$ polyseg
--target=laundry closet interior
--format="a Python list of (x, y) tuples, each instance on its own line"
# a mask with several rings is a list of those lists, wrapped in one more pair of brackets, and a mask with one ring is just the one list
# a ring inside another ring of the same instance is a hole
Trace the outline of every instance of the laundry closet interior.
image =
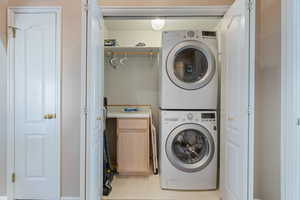
[[(234, 81), (227, 83), (228, 87), (236, 89), (239, 94), (221, 92), (222, 74), (227, 74), (222, 53), (227, 48), (231, 54), (238, 55), (240, 50), (233, 50), (234, 45), (238, 47), (233, 41), (245, 39), (244, 30), (237, 32), (243, 25), (239, 16), (234, 16), (222, 22), (223, 16), (157, 17), (104, 17), (103, 29), (104, 41), (104, 93), (106, 107), (105, 138), (106, 150), (104, 162), (108, 162), (108, 169), (104, 169), (104, 176), (113, 188), (108, 195), (104, 195), (101, 199), (199, 199), (216, 200), (220, 198), (220, 193), (226, 193), (228, 189), (236, 193), (240, 188), (241, 181), (235, 179), (220, 192), (220, 185), (225, 185), (219, 177), (223, 176), (236, 176), (246, 164), (240, 158), (244, 152), (238, 142), (243, 142), (243, 137), (239, 137), (231, 147), (222, 140), (227, 138), (219, 136), (223, 127), (227, 127), (221, 123), (222, 112), (230, 124), (230, 129), (239, 130), (240, 126), (234, 126), (242, 121), (234, 119), (239, 116), (238, 110), (244, 105), (237, 101), (229, 103), (221, 102), (221, 98), (230, 99), (243, 94)], [(243, 58), (226, 60), (227, 64), (234, 63), (238, 68), (245, 57), (239, 55)], [(222, 157), (232, 161), (230, 165), (220, 164)], [(232, 47), (220, 41), (221, 37), (233, 43)], [(233, 110), (228, 114), (221, 108), (222, 104)], [(244, 71), (233, 68), (235, 75)], [(224, 26), (227, 32), (222, 35), (221, 31)], [(246, 62), (244, 66), (248, 73), (248, 66)], [(240, 78), (250, 78), (246, 75)], [(227, 46), (222, 50), (221, 45)], [(113, 170), (114, 177), (110, 178)]]

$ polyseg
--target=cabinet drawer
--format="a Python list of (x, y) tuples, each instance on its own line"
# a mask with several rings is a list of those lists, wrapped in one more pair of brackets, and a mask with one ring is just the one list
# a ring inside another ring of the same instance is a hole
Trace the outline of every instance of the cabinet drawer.
[(139, 129), (148, 129), (148, 119), (118, 119), (118, 129), (132, 129), (130, 130)]

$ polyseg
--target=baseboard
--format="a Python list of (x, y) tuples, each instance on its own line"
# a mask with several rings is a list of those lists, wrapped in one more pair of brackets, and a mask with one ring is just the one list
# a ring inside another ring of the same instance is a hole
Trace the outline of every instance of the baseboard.
[[(61, 197), (61, 200), (80, 200), (80, 197)], [(0, 198), (0, 200), (1, 200), (1, 199)]]
[[(80, 200), (80, 197), (61, 197), (61, 200)], [(7, 196), (0, 196), (0, 200), (7, 200)]]

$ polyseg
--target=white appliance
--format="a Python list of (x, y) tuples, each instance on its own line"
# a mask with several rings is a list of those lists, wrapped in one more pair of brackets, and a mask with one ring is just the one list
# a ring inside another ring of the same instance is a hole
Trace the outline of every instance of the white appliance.
[(213, 111), (161, 111), (160, 114), (161, 119), (160, 123), (160, 181), (162, 189), (187, 190), (212, 190), (217, 189), (217, 177), (218, 155), (217, 112)]
[(216, 110), (217, 108), (218, 90), (218, 78), (217, 55), (217, 41), (215, 32), (203, 31), (168, 31), (163, 32), (162, 43), (160, 81), (160, 105), (161, 109), (203, 109)]

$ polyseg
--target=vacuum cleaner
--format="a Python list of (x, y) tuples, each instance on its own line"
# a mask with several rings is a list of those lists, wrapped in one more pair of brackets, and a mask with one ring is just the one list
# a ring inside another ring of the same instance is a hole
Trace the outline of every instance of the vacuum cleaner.
[[(109, 152), (108, 137), (106, 127), (104, 130), (104, 154), (103, 159), (104, 157), (103, 168), (103, 194), (104, 196), (108, 196), (112, 190), (112, 186), (111, 184), (113, 180), (113, 178), (116, 172), (113, 168), (111, 162), (110, 154)], [(105, 112), (107, 112), (107, 99), (105, 96), (104, 100), (104, 104)], [(105, 118), (105, 122), (106, 124), (106, 120)]]

